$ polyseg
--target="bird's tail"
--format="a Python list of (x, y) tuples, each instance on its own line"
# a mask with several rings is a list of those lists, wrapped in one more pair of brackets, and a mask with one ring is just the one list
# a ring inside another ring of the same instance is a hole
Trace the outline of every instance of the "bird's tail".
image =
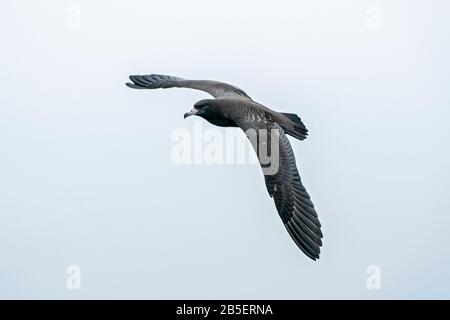
[(289, 113), (281, 113), (285, 116), (291, 121), (292, 125), (292, 126), (287, 127), (283, 127), (284, 131), (288, 134), (297, 139), (302, 140), (306, 139), (308, 132), (307, 128), (305, 126), (301, 120), (301, 119), (297, 114)]

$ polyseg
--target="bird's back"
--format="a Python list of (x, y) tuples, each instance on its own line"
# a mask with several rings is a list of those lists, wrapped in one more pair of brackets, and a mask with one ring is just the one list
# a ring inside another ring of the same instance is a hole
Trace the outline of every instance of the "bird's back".
[(278, 123), (283, 130), (288, 134), (300, 140), (305, 140), (308, 131), (298, 115), (290, 113), (281, 113), (273, 110), (255, 101), (246, 99), (232, 97), (234, 98), (223, 98), (217, 99), (219, 106), (224, 114), (229, 118), (234, 120), (235, 117), (240, 118), (246, 121), (255, 121), (259, 119)]

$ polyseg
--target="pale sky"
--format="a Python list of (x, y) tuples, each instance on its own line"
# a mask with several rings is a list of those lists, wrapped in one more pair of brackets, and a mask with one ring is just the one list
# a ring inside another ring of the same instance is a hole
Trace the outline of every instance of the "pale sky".
[[(105, 1), (7, 0), (2, 4), (0, 33), (2, 62), (0, 105), (0, 298), (50, 298), (251, 299), (331, 299), (450, 298), (450, 224), (450, 150), (450, 101), (449, 1), (326, 0), (318, 1)], [(324, 243), (320, 261), (310, 261), (295, 245), (284, 228), (256, 165), (176, 165), (171, 161), (172, 133), (183, 128), (191, 133), (199, 119), (182, 117), (196, 101), (209, 97), (205, 93), (180, 89), (147, 91), (131, 90), (124, 85), (129, 74), (161, 73), (188, 78), (221, 80), (239, 86), (257, 101), (278, 111), (297, 113), (309, 129), (309, 138), (302, 142), (291, 139), (301, 177), (314, 202), (323, 226)], [(68, 266), (78, 266), (81, 273), (80, 290), (68, 290)], [(380, 272), (381, 288), (370, 290), (366, 282), (374, 265)]]

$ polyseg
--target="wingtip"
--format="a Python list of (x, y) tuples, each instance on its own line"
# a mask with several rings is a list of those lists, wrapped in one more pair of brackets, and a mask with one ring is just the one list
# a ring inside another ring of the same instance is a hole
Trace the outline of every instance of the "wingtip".
[(130, 88), (137, 89), (139, 88), (135, 80), (136, 75), (129, 75), (128, 77), (131, 82), (126, 82), (125, 85)]
[(315, 253), (315, 254), (310, 257), (313, 261), (318, 261), (320, 258), (320, 252), (321, 251)]
[(306, 254), (308, 258), (312, 259), (311, 260), (316, 262), (317, 261), (320, 259), (320, 255), (321, 254), (317, 253), (313, 255)]
[(130, 88), (137, 89), (142, 89), (144, 88), (133, 83), (127, 82), (126, 81), (125, 85)]
[(136, 79), (140, 76), (134, 75), (129, 75), (129, 79), (132, 83), (137, 84), (137, 83)]
[(305, 253), (303, 250), (301, 250), (311, 261), (318, 262), (318, 260), (321, 258), (317, 255), (313, 255)]

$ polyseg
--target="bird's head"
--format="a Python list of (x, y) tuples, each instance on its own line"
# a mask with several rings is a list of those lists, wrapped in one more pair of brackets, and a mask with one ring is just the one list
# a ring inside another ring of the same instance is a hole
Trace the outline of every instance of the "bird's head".
[(193, 115), (199, 116), (205, 119), (207, 119), (214, 115), (216, 113), (216, 109), (214, 107), (215, 103), (215, 99), (205, 99), (199, 101), (195, 103), (192, 110), (184, 114), (184, 118), (186, 118)]

